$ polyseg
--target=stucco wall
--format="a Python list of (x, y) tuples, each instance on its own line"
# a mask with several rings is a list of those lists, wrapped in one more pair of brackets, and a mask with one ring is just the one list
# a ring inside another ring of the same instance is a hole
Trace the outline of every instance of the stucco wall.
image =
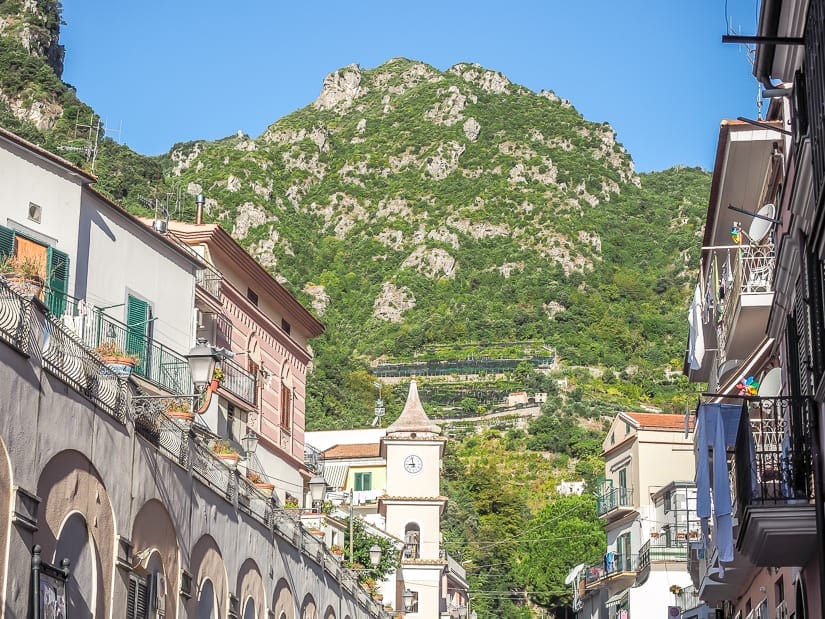
[[(192, 604), (179, 594), (180, 568), (192, 574), (192, 600), (197, 598), (198, 577), (210, 573), (218, 583), (218, 605), (226, 610), (229, 595), (253, 597), (259, 615), (273, 606), (278, 582), (285, 583), (290, 595), (279, 599), (302, 600), (311, 590), (320, 608), (340, 609), (354, 617), (369, 616), (364, 607), (359, 607), (330, 574), (332, 562), (322, 565), (289, 540), (279, 524), (274, 531), (235, 507), (226, 497), (210, 489), (185, 468), (134, 433), (131, 423), (118, 421), (40, 366), (40, 347), (44, 338), (43, 318), (35, 311), (29, 340), (32, 353), (28, 356), (0, 342), (0, 382), (3, 386), (0, 411), (0, 451), (8, 449), (12, 483), (21, 488), (10, 498), (21, 505), (25, 493), (39, 497), (31, 511), (36, 531), (12, 508), (12, 525), (7, 510), (0, 512), (0, 531), (11, 531), (6, 538), (0, 533), (0, 556), (7, 556), (8, 576), (2, 591), (5, 601), (0, 617), (27, 617), (30, 588), (31, 547), (36, 543), (43, 545), (45, 561), (60, 561), (54, 550), (62, 527), (73, 514), (80, 514), (86, 523), (95, 566), (95, 616), (119, 619), (124, 615), (129, 571), (143, 574), (152, 564), (143, 560), (160, 561), (167, 576), (167, 617), (191, 617)], [(123, 542), (134, 544), (133, 557), (124, 555)], [(0, 466), (0, 490), (5, 476)], [(287, 616), (298, 611), (293, 606)]]

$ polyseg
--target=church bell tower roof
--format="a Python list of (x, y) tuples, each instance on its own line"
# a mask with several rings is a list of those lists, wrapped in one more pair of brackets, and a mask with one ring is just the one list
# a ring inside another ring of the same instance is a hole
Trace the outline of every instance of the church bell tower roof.
[(402, 413), (394, 423), (387, 428), (387, 436), (394, 435), (398, 437), (423, 434), (428, 435), (437, 435), (441, 433), (441, 428), (430, 420), (426, 414), (420, 400), (416, 381), (413, 379), (410, 383), (409, 392)]

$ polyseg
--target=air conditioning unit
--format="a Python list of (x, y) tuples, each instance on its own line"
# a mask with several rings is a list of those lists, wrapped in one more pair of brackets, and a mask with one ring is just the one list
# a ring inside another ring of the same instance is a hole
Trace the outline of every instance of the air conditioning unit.
[(155, 572), (151, 578), (151, 590), (150, 592), (152, 605), (152, 609), (156, 611), (159, 616), (165, 616), (166, 581), (164, 574), (160, 572)]

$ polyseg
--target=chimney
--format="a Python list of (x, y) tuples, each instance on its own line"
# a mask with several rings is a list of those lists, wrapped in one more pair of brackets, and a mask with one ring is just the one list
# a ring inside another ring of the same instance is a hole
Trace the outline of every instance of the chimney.
[(196, 213), (196, 219), (195, 223), (200, 226), (203, 222), (203, 209), (205, 202), (203, 194), (197, 194), (196, 199), (197, 210)]

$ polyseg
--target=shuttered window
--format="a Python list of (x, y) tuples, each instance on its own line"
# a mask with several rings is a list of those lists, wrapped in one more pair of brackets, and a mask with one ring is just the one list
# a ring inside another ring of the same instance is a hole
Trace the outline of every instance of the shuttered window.
[(0, 259), (13, 255), (15, 250), (15, 231), (4, 226), (0, 226)]
[(127, 600), (127, 619), (148, 619), (149, 600), (148, 599), (149, 586), (147, 581), (133, 574), (129, 575), (129, 586)]
[(51, 312), (57, 316), (61, 316), (65, 310), (66, 302), (66, 296), (68, 289), (69, 267), (69, 256), (65, 253), (51, 247), (47, 249), (47, 264), (48, 286), (46, 300), (46, 304)]
[(799, 387), (801, 396), (811, 396), (811, 389), (810, 373), (811, 367), (811, 357), (810, 353), (811, 347), (809, 326), (808, 309), (804, 289), (804, 273), (799, 277), (795, 288), (794, 309), (793, 318), (796, 343), (797, 361), (799, 372)]
[(127, 323), (126, 352), (131, 355), (136, 355), (140, 360), (137, 367), (139, 372), (144, 363), (149, 362), (146, 358), (148, 325), (149, 325), (149, 304), (145, 301), (128, 294), (126, 311)]

